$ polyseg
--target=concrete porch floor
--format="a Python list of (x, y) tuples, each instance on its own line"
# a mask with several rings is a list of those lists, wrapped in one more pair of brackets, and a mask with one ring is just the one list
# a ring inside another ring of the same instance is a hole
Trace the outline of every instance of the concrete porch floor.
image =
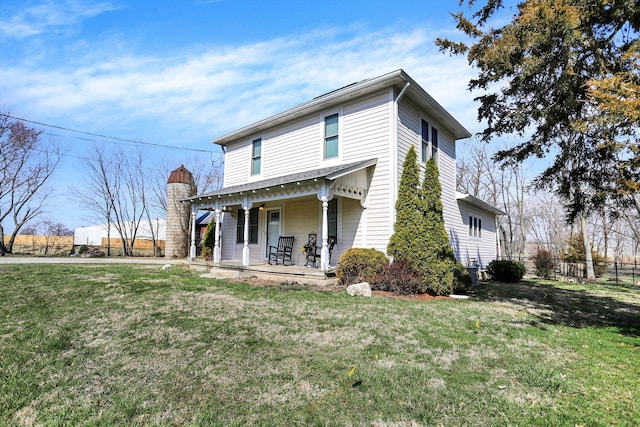
[(255, 263), (248, 266), (243, 266), (241, 262), (234, 262), (224, 261), (218, 264), (207, 263), (209, 272), (203, 275), (203, 277), (236, 279), (240, 280), (253, 278), (284, 282), (286, 281), (301, 284), (324, 285), (329, 286), (336, 284), (335, 267), (331, 267), (329, 271), (325, 273), (318, 268), (295, 265), (271, 265), (267, 263)]

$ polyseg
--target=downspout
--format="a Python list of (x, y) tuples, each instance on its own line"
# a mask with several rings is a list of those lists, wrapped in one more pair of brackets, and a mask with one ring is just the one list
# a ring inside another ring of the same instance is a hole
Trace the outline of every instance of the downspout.
[(407, 81), (405, 85), (393, 102), (392, 142), (391, 153), (391, 173), (392, 177), (390, 185), (391, 195), (390, 202), (391, 200), (390, 212), (389, 219), (390, 217), (389, 237), (390, 239), (396, 216), (395, 207), (397, 199), (397, 194), (399, 182), (398, 171), (398, 132), (399, 110), (399, 102), (411, 84)]
[(495, 227), (496, 231), (497, 253), (497, 259), (500, 260), (502, 259), (501, 248), (501, 243), (499, 229), (499, 224), (498, 215), (495, 215), (494, 218)]

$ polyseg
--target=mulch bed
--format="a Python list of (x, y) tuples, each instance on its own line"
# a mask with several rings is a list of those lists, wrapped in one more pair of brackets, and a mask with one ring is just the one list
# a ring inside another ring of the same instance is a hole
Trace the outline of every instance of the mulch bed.
[[(325, 292), (344, 292), (347, 287), (334, 285), (332, 286), (298, 285), (291, 283), (284, 283), (280, 281), (260, 279), (254, 277), (243, 281), (255, 286), (264, 287), (275, 287), (283, 290), (300, 289), (306, 289)], [(401, 295), (386, 291), (373, 290), (371, 296), (389, 299), (398, 299), (416, 301), (430, 301), (446, 299), (447, 300), (454, 299), (448, 296), (433, 296), (428, 294), (410, 295)]]

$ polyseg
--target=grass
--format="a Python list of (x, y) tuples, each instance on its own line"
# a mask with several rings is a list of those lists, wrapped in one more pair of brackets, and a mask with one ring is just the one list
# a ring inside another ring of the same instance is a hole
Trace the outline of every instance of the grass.
[(291, 284), (260, 286), (207, 279), (181, 267), (162, 272), (157, 266), (1, 265), (0, 274), (0, 425), (97, 425), (261, 425), (522, 425), (577, 426), (640, 425), (640, 287), (532, 282), (517, 284), (485, 284), (475, 288), (471, 299), (424, 301), (350, 297), (343, 292), (314, 290)]

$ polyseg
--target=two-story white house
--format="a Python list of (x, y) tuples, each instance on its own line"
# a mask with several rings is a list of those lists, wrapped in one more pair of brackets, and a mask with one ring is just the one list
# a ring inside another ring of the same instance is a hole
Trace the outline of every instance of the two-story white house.
[[(395, 220), (395, 206), (403, 162), (409, 147), (414, 146), (421, 166), (431, 157), (436, 157), (440, 173), (445, 226), (457, 259), (465, 264), (477, 262), (481, 268), (497, 256), (496, 217), (501, 211), (479, 199), (456, 191), (456, 141), (469, 137), (470, 133), (407, 74), (402, 69), (378, 77), (361, 81), (325, 94), (295, 107), (217, 138), (212, 142), (221, 146), (225, 154), (224, 184), (222, 189), (190, 198), (193, 214), (202, 209), (213, 210), (217, 230), (213, 258), (214, 262), (241, 261), (244, 266), (267, 261), (269, 245), (277, 245), (279, 236), (295, 236), (293, 254), (300, 254), (309, 234), (315, 232), (322, 243), (321, 269), (327, 271), (348, 248), (375, 248), (385, 253)], [(195, 257), (195, 238), (191, 238), (191, 257)], [(328, 242), (336, 239), (330, 259)]]

